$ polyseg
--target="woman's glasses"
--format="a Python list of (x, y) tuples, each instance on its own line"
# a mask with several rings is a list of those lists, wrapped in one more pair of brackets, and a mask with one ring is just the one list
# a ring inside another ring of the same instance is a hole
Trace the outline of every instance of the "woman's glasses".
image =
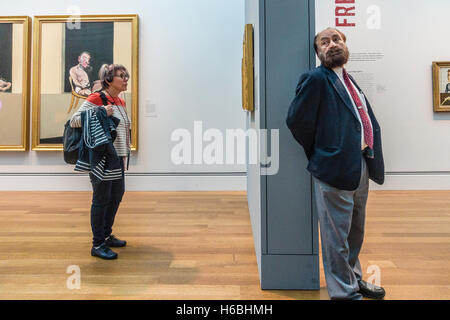
[(123, 73), (119, 75), (116, 75), (116, 77), (119, 77), (123, 79), (124, 80), (128, 80), (129, 79), (129, 75), (124, 73)]

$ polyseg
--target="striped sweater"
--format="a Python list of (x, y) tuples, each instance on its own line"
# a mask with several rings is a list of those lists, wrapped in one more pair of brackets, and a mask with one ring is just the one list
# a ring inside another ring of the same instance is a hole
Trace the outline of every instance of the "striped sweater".
[[(127, 114), (124, 100), (118, 97), (114, 98), (108, 96), (108, 103), (112, 105), (113, 109), (113, 116), (119, 119), (120, 122), (117, 128), (117, 137), (114, 143), (115, 148), (118, 156), (124, 157), (129, 156), (130, 152), (131, 135), (130, 133), (131, 125), (131, 121)], [(103, 106), (103, 102), (100, 96), (100, 92), (95, 92), (90, 95), (80, 107), (73, 115), (70, 121), (70, 127), (81, 127), (81, 112), (85, 111), (92, 108), (97, 107)]]
[(79, 157), (74, 170), (80, 172), (90, 172), (98, 179), (103, 181), (123, 179), (122, 161), (118, 156), (113, 145), (117, 133), (116, 128), (119, 120), (114, 117), (107, 117), (105, 108), (91, 108), (81, 113), (82, 136), (80, 143)]

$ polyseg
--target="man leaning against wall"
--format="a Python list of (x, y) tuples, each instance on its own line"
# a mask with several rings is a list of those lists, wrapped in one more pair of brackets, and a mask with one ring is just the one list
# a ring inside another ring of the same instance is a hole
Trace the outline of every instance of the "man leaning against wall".
[(347, 72), (344, 67), (349, 57), (349, 51), (346, 44), (346, 37), (340, 30), (329, 28), (318, 33), (314, 40), (314, 48), (321, 62), (320, 66), (302, 75), (296, 89), (296, 95), (290, 106), (286, 122), (294, 137), (303, 148), (309, 161), (307, 168), (313, 177), (315, 201), (319, 219), (324, 270), (329, 295), (331, 299), (360, 299), (365, 298), (382, 299), (385, 295), (384, 289), (363, 281), (361, 267), (358, 257), (363, 243), (366, 206), (370, 179), (379, 184), (384, 183), (384, 164), (382, 152), (380, 127), (369, 103), (355, 81)]

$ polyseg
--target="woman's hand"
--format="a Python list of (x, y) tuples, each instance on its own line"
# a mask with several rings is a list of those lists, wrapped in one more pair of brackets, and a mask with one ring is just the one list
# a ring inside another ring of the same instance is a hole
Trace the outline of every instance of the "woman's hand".
[(106, 109), (107, 115), (107, 116), (111, 116), (113, 113), (113, 109), (111, 105), (105, 105), (107, 106), (102, 106)]

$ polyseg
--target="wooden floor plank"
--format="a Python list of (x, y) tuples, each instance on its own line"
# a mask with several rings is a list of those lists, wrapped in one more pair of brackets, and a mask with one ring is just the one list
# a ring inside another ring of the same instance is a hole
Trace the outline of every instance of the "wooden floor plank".
[[(126, 192), (114, 228), (115, 233), (129, 242), (127, 248), (118, 248), (119, 260), (106, 261), (90, 256), (91, 234), (89, 219), (91, 192), (1, 192), (0, 197), (0, 299), (263, 299), (328, 299), (322, 263), (320, 262), (321, 289), (317, 291), (279, 290), (260, 290), (253, 238), (245, 192)], [(365, 242), (360, 255), (361, 265), (367, 279), (374, 265), (380, 269), (381, 283), (387, 291), (386, 299), (450, 299), (450, 191), (371, 191), (368, 200)], [(66, 271), (69, 266), (78, 266), (81, 271), (81, 289), (67, 289), (67, 279), (72, 275)]]

